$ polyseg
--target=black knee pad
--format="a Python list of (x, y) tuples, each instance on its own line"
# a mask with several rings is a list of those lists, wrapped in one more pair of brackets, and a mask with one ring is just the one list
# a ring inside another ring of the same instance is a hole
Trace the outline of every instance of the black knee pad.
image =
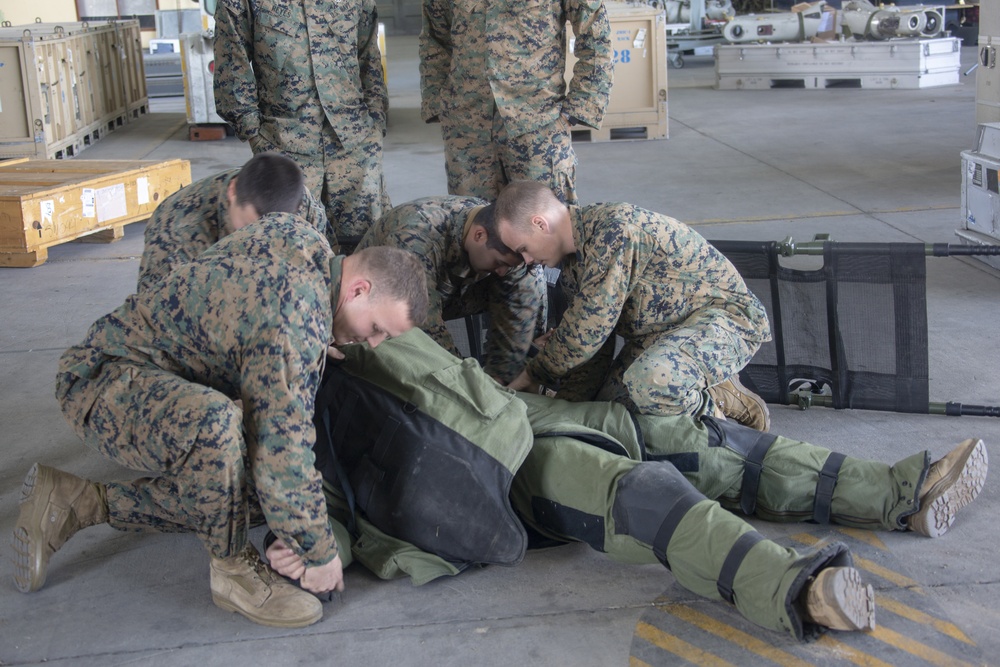
[(612, 513), (618, 534), (626, 534), (644, 543), (651, 545), (657, 558), (669, 568), (666, 556), (667, 547), (677, 526), (690, 509), (705, 498), (673, 465), (663, 462), (644, 462), (620, 479), (617, 486)]

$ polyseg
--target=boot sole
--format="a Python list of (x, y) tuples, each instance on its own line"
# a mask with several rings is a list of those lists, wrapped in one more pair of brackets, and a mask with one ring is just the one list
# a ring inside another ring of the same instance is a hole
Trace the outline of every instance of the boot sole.
[[(39, 466), (36, 462), (28, 472), (23, 482), (19, 504), (21, 508), (17, 524), (13, 533), (14, 563), (14, 582), (18, 590), (24, 593), (36, 591), (43, 586), (46, 578), (46, 569), (43, 562), (43, 550), (37, 535), (32, 538), (28, 527), (40, 525), (44, 517), (39, 516), (39, 503), (26, 506), (36, 489), (51, 477), (39, 471)], [(45, 504), (41, 504), (41, 511), (44, 512)]]
[(925, 512), (923, 507), (918, 514), (918, 520), (910, 527), (919, 533), (934, 538), (942, 536), (954, 523), (957, 513), (976, 499), (984, 486), (988, 468), (988, 452), (982, 440), (978, 440), (970, 450), (961, 467), (956, 466), (956, 470), (950, 475), (939, 481), (928, 493), (925, 499), (929, 504)]
[(820, 607), (814, 610), (811, 604), (809, 611), (813, 621), (830, 629), (841, 631), (869, 631), (875, 629), (875, 597), (873, 587), (863, 583), (859, 571), (851, 567), (844, 567), (824, 578), (822, 585), (822, 602)]
[(319, 621), (322, 617), (322, 609), (316, 614), (310, 617), (296, 620), (294, 619), (276, 619), (272, 617), (264, 617), (258, 616), (247, 610), (236, 605), (226, 598), (218, 595), (213, 592), (212, 598), (215, 605), (225, 610), (242, 615), (254, 623), (270, 627), (287, 628), (300, 628), (309, 626)]

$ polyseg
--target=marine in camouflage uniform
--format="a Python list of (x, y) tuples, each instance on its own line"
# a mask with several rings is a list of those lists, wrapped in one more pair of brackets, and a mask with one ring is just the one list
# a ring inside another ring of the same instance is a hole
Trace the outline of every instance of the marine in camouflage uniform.
[[(175, 266), (192, 260), (234, 230), (229, 224), (227, 191), (231, 180), (239, 175), (240, 169), (232, 169), (193, 183), (172, 194), (156, 208), (146, 224), (143, 253), (140, 264), (137, 291), (142, 292), (169, 273)], [(323, 209), (305, 188), (298, 215), (324, 235), (335, 253), (339, 248), (336, 237)]]
[[(518, 179), (545, 181), (567, 203), (576, 203), (575, 174), (577, 161), (572, 146), (570, 123), (599, 127), (609, 101), (613, 72), (609, 19), (602, 0), (500, 0), (484, 3), (473, 0), (423, 0), (423, 29), (420, 37), (421, 115), (426, 122), (440, 121), (445, 147), (448, 193), (494, 200), (503, 184)], [(568, 89), (565, 82), (568, 21), (575, 35), (574, 54), (578, 59)]]
[[(615, 400), (643, 415), (710, 414), (714, 406), (707, 390), (736, 376), (770, 334), (766, 311), (758, 299), (749, 291), (735, 267), (697, 232), (675, 219), (625, 203), (610, 203), (565, 207), (548, 194), (561, 236), (576, 249), (564, 257), (544, 258), (552, 266), (562, 260), (560, 280), (571, 303), (542, 351), (525, 366), (528, 379), (559, 388), (558, 396), (570, 400)], [(496, 207), (501, 238), (515, 250), (523, 250), (523, 245), (512, 241), (507, 203), (512, 203), (519, 188), (536, 187), (531, 183), (505, 191)], [(615, 358), (616, 335), (624, 339), (624, 346)]]
[(365, 235), (358, 248), (385, 244), (414, 252), (424, 264), (430, 295), (428, 317), (422, 329), (440, 345), (456, 356), (461, 356), (445, 321), (482, 313), (489, 314), (489, 325), (484, 353), (483, 366), (487, 373), (504, 382), (511, 381), (524, 366), (533, 338), (540, 333), (536, 327), (539, 320), (544, 321), (547, 285), (541, 267), (517, 266), (503, 274), (478, 275), (472, 266), (465, 245), (475, 217), (489, 202), (474, 197), (440, 196), (419, 199), (394, 208), (384, 215)]
[[(123, 306), (94, 323), (82, 344), (68, 349), (60, 361), (56, 395), (69, 422), (85, 443), (126, 468), (148, 471), (150, 477), (106, 484), (110, 525), (120, 529), (152, 528), (164, 532), (196, 532), (215, 559), (237, 555), (246, 544), (249, 508), (259, 504), (270, 527), (301, 554), (307, 566), (326, 564), (339, 552), (327, 519), (319, 475), (314, 469), (312, 414), (332, 324), (331, 296), (338, 293), (342, 257), (334, 257), (321, 234), (291, 214), (272, 214), (216, 243), (193, 262), (180, 267), (146, 293), (130, 296)], [(240, 398), (243, 412), (234, 404)]]
[(234, 129), (239, 138), (249, 142), (254, 153), (272, 150), (291, 156), (301, 167), (312, 195), (322, 203), (342, 245), (351, 246), (391, 206), (384, 186), (382, 144), (386, 129), (388, 98), (377, 40), (377, 15), (374, 0), (220, 0), (216, 11), (214, 88), (217, 111)]

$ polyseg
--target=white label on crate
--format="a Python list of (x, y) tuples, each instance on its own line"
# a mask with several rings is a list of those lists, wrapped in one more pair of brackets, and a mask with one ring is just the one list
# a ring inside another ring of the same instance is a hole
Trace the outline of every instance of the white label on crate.
[(646, 29), (642, 28), (637, 32), (636, 36), (633, 41), (633, 45), (635, 49), (641, 49), (643, 48), (646, 36)]
[(52, 225), (55, 204), (54, 200), (44, 200), (40, 202), (42, 224)]
[(82, 212), (82, 216), (86, 218), (91, 218), (95, 217), (95, 190), (92, 188), (83, 188), (81, 196)]
[(97, 217), (99, 223), (125, 216), (127, 215), (126, 197), (124, 184), (120, 183), (115, 185), (103, 188), (97, 189), (95, 193)]
[(139, 177), (136, 182), (137, 192), (137, 203), (141, 206), (149, 203), (149, 195), (148, 188), (149, 190), (148, 177)]

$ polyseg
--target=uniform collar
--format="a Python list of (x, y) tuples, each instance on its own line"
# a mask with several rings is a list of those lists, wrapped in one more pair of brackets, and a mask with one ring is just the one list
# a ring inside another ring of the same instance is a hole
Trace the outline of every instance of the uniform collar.
[(582, 210), (579, 206), (573, 205), (569, 205), (568, 207), (574, 244), (576, 248), (575, 257), (577, 261), (582, 261), (584, 245), (588, 237), (585, 218), (582, 214)]

